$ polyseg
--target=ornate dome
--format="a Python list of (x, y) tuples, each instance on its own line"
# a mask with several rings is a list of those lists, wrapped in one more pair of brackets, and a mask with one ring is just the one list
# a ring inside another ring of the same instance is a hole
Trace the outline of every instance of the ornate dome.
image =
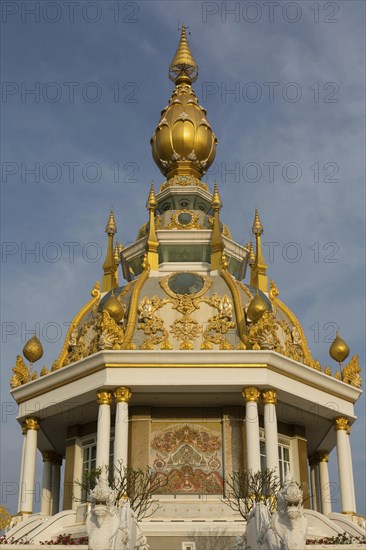
[(198, 68), (189, 49), (184, 25), (183, 25), (180, 44), (170, 67), (170, 78), (177, 84), (167, 107), (162, 111), (160, 120), (151, 139), (152, 153), (154, 160), (163, 174), (169, 178), (179, 175), (192, 175), (199, 178), (205, 173), (215, 158), (217, 140), (208, 121), (205, 109), (201, 107), (190, 84), (197, 78)]

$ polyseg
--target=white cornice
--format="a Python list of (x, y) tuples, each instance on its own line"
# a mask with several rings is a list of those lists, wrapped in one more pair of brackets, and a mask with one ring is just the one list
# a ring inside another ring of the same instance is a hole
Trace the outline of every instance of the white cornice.
[[(170, 386), (170, 376), (174, 376), (175, 384), (194, 388), (197, 384), (197, 376), (204, 370), (207, 385), (214, 387), (219, 392), (233, 386), (233, 381), (243, 369), (250, 369), (245, 373), (249, 384), (263, 384), (263, 370), (270, 371), (293, 382), (302, 383), (315, 389), (350, 403), (355, 403), (361, 394), (361, 390), (272, 351), (249, 351), (229, 350), (219, 352), (211, 350), (189, 351), (169, 350), (127, 350), (102, 351), (15, 389), (10, 392), (18, 404), (48, 392), (107, 369), (113, 371), (118, 368), (131, 373), (138, 373), (142, 384), (151, 384), (152, 378), (158, 386)], [(196, 369), (196, 376), (187, 376), (187, 369)], [(206, 369), (216, 369), (208, 378)], [(146, 370), (145, 374), (140, 376), (142, 370)], [(79, 391), (82, 393), (82, 384)], [(311, 395), (307, 398), (311, 401)]]

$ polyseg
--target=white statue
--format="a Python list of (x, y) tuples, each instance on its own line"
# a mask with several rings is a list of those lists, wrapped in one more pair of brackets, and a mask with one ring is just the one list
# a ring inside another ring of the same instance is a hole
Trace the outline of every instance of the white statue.
[(267, 506), (263, 503), (256, 504), (248, 515), (247, 519), (246, 542), (246, 550), (305, 550), (306, 544), (307, 521), (303, 513), (303, 495), (302, 490), (297, 483), (293, 481), (292, 477), (288, 468), (286, 475), (285, 482), (277, 497), (277, 510), (271, 515)]
[(102, 473), (94, 489), (90, 491), (89, 498), (91, 505), (91, 509), (86, 518), (86, 528), (89, 540), (88, 545), (88, 550), (111, 550), (113, 541), (118, 530), (120, 521), (117, 509), (115, 505), (116, 495), (114, 491), (109, 486), (107, 479), (107, 472), (104, 468)]

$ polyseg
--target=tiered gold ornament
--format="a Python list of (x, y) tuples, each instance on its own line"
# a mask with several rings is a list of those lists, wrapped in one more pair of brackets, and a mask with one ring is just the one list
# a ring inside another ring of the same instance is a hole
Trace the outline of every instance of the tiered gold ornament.
[(162, 112), (158, 125), (151, 139), (152, 153), (154, 160), (163, 174), (169, 179), (175, 176), (192, 176), (199, 178), (205, 173), (215, 158), (217, 140), (207, 119), (207, 114), (204, 108), (200, 106), (191, 85), (196, 79), (198, 75), (198, 67), (191, 52), (187, 41), (185, 27), (182, 25), (181, 39), (176, 53), (170, 66), (169, 75), (176, 86), (168, 105)]

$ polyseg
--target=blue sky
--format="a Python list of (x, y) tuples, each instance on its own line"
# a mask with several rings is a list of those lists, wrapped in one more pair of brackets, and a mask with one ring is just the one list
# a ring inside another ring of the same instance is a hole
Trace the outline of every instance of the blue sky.
[[(68, 321), (88, 299), (90, 290), (101, 274), (106, 242), (104, 228), (112, 205), (115, 211), (119, 239), (125, 244), (134, 240), (139, 226), (147, 220), (145, 204), (151, 178), (159, 185), (164, 180), (151, 158), (149, 141), (163, 107), (167, 104), (173, 86), (166, 75), (179, 38), (178, 23), (189, 25), (191, 47), (201, 72), (194, 88), (219, 139), (216, 160), (206, 179), (211, 186), (217, 178), (223, 202), (222, 219), (229, 224), (235, 240), (244, 244), (249, 240), (254, 211), (258, 206), (265, 231), (263, 238), (270, 276), (275, 279), (282, 298), (300, 318), (314, 357), (336, 369), (327, 352), (336, 327), (364, 366), (365, 304), (364, 279), (365, 190), (364, 89), (365, 68), (364, 3), (356, 1), (324, 2), (210, 2), (150, 1), (128, 2), (36, 2), (30, 1), (2, 2), (2, 179), (1, 184), (2, 276), (2, 351), (1, 366), (3, 407), (1, 459), (4, 500), (4, 482), (18, 481), (21, 437), (7, 389), (12, 365), (38, 322), (45, 351), (41, 363), (50, 366), (60, 350)], [(356, 404), (358, 419), (351, 436), (359, 511), (365, 515), (365, 397)], [(331, 480), (339, 487), (334, 451), (330, 462)], [(7, 497), (6, 505), (14, 512), (14, 497)]]

